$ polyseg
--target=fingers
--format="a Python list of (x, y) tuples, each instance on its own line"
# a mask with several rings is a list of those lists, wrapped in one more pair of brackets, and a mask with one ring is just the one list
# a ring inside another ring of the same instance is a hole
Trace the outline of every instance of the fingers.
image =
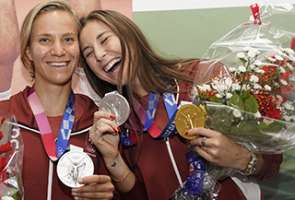
[(113, 121), (111, 121), (107, 119), (100, 119), (100, 120), (96, 122), (93, 126), (95, 127), (95, 131), (98, 132), (96, 131), (103, 133), (107, 132), (116, 133), (118, 132), (118, 128), (117, 124)]
[(110, 120), (104, 118), (100, 118), (99, 120), (94, 123), (90, 131), (89, 136), (90, 141), (94, 143), (98, 141), (99, 141), (104, 134), (110, 134), (117, 135), (119, 130), (114, 121), (110, 121)]
[(100, 119), (103, 118), (108, 119), (112, 121), (113, 121), (117, 118), (116, 117), (114, 114), (102, 111), (98, 111), (94, 113), (94, 122), (95, 122)]
[(109, 176), (103, 175), (91, 175), (93, 176), (89, 176), (83, 177), (80, 181), (79, 179), (79, 183), (84, 184), (84, 186), (77, 188), (72, 189), (72, 194), (74, 198), (75, 199), (79, 200), (90, 199), (112, 199), (113, 195), (114, 187)]
[(203, 148), (196, 146), (194, 149), (201, 157), (210, 162), (212, 162), (212, 154), (211, 156), (210, 152), (208, 152), (206, 148)]
[(188, 135), (193, 136), (198, 136), (210, 138), (220, 134), (219, 132), (209, 129), (205, 128), (194, 128), (190, 129), (187, 133)]
[(81, 180), (79, 180), (79, 183), (82, 184), (87, 184), (96, 183), (100, 184), (104, 183), (111, 182), (111, 178), (109, 176), (105, 175), (92, 175), (90, 176), (86, 176), (81, 178)]
[(80, 193), (72, 192), (72, 196), (73, 196), (75, 200), (92, 200), (90, 199), (99, 200), (109, 200), (113, 198), (113, 192), (88, 192)]

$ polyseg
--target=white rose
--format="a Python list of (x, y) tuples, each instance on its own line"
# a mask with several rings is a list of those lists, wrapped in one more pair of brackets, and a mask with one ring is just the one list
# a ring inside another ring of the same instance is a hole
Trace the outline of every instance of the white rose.
[(251, 75), (250, 78), (250, 82), (257, 83), (259, 80), (259, 78), (255, 75)]
[(272, 88), (268, 85), (265, 85), (264, 88), (266, 91), (271, 91)]

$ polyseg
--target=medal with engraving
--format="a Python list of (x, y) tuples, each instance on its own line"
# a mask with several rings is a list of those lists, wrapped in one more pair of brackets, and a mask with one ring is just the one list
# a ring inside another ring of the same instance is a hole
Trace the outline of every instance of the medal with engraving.
[(94, 165), (91, 158), (84, 152), (82, 151), (74, 151), (72, 150), (62, 155), (58, 162), (57, 167), (57, 174), (62, 183), (69, 187), (74, 188), (83, 186), (78, 181), (78, 179), (82, 177), (87, 176), (93, 175), (94, 171)]
[(125, 122), (128, 118), (130, 113), (130, 109), (129, 104), (125, 97), (118, 93), (119, 92), (113, 91), (115, 92), (108, 93), (102, 98), (99, 105), (101, 110), (114, 114), (116, 117), (116, 122), (118, 126), (120, 126), (125, 123)]
[(179, 134), (186, 139), (190, 140), (195, 138), (195, 136), (191, 136), (187, 135), (187, 133), (190, 129), (198, 127), (204, 127), (205, 125), (206, 120), (207, 116), (207, 113), (204, 107), (195, 105), (193, 104), (185, 104), (180, 107), (177, 112), (175, 118), (175, 122), (176, 128)]

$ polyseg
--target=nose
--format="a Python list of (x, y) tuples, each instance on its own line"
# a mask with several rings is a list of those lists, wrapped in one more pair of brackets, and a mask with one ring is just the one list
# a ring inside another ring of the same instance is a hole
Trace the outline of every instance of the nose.
[(104, 48), (101, 46), (96, 45), (94, 48), (94, 50), (95, 56), (97, 61), (102, 61), (106, 55), (106, 53), (105, 48)]
[(63, 44), (59, 41), (55, 41), (51, 49), (51, 54), (55, 56), (60, 56), (58, 57), (65, 55), (65, 50)]

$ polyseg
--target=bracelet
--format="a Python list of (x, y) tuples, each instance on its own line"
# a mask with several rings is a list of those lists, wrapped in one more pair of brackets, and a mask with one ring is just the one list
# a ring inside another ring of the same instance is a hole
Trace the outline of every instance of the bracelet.
[(252, 175), (256, 173), (256, 169), (257, 157), (255, 153), (251, 151), (250, 150), (251, 156), (250, 161), (249, 161), (245, 170), (241, 171), (241, 174), (247, 176), (248, 176)]
[(131, 170), (128, 170), (126, 174), (120, 179), (117, 179), (113, 177), (111, 177), (114, 182), (117, 183), (121, 183), (131, 174), (132, 174)]

